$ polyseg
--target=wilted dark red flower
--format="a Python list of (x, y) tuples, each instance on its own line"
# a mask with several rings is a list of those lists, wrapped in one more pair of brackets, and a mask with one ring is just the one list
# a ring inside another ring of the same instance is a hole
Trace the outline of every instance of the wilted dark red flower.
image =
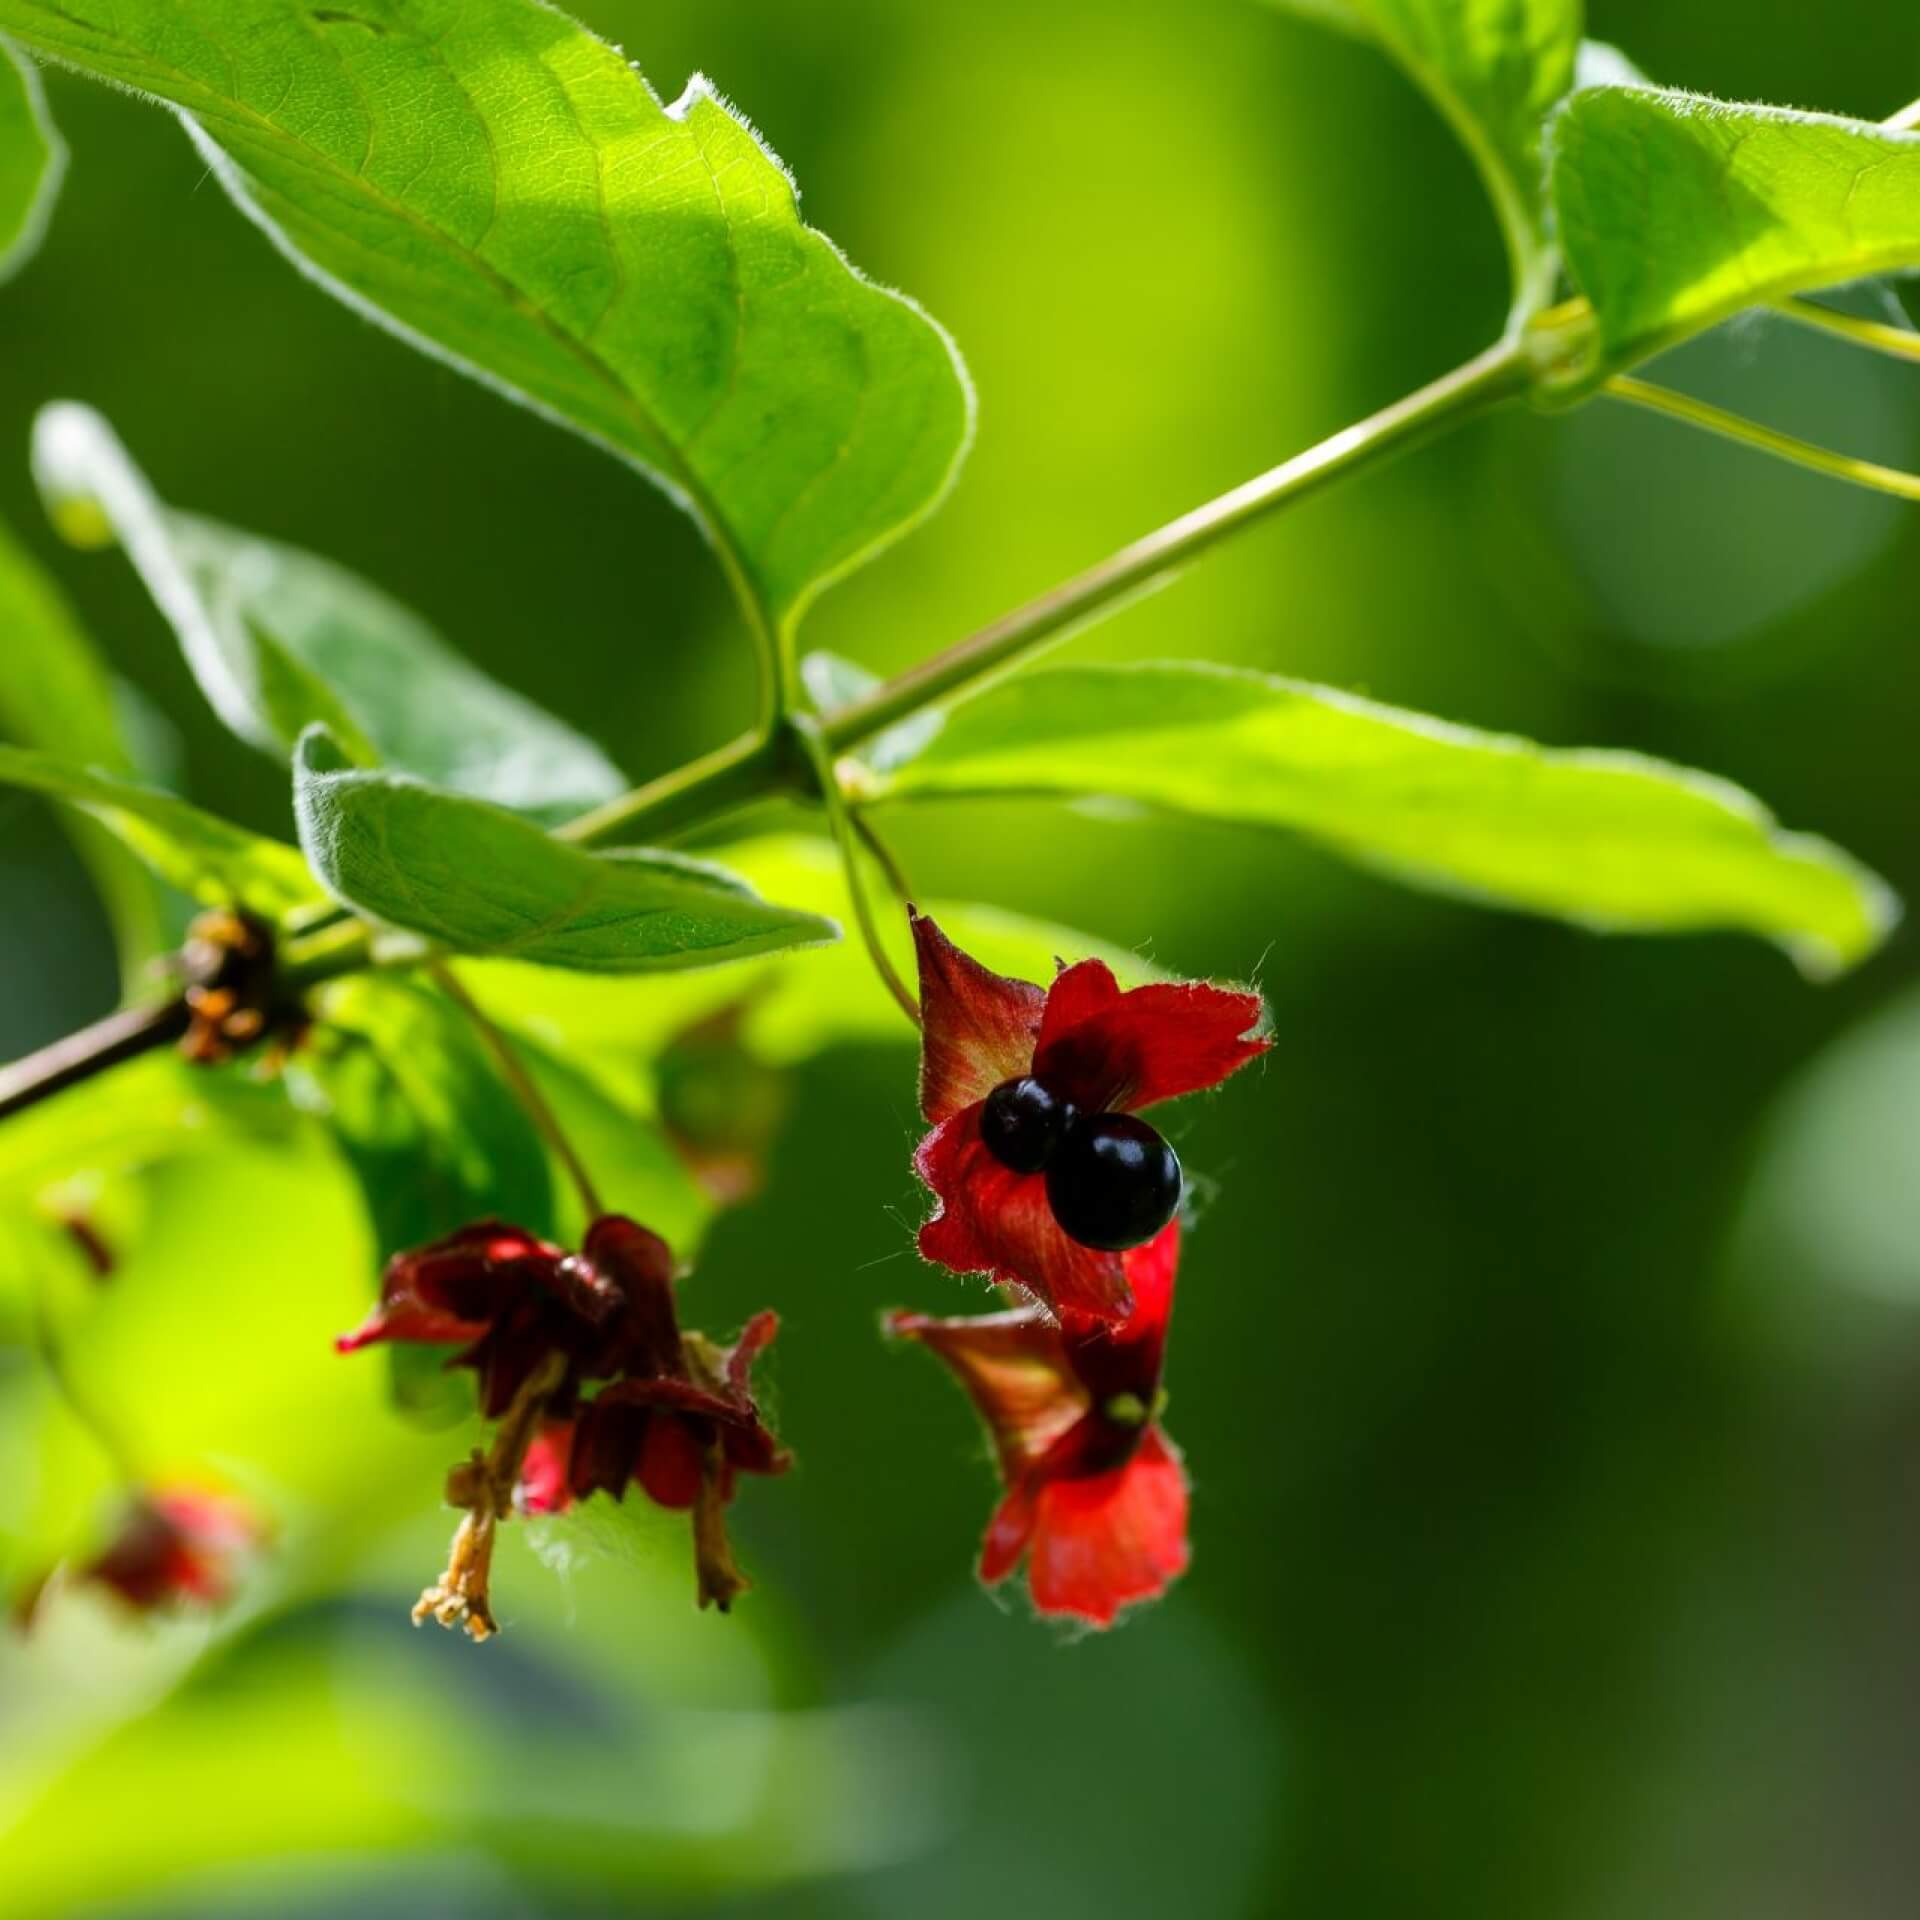
[[(212, 1608), (230, 1599), (243, 1558), (263, 1543), (267, 1530), (250, 1506), (236, 1497), (200, 1487), (178, 1485), (144, 1489), (131, 1497), (107, 1546), (96, 1558), (71, 1572), (69, 1579), (107, 1588), (138, 1613), (162, 1612), (185, 1606)], [(46, 1587), (40, 1582), (21, 1599), (16, 1612), (23, 1623), (31, 1618)]]
[(460, 1346), (448, 1365), (473, 1368), (479, 1378), (481, 1411), (489, 1418), (500, 1419), (544, 1359), (557, 1355), (563, 1367), (561, 1383), (547, 1398), (549, 1406), (567, 1407), (585, 1378), (610, 1378), (630, 1368), (648, 1376), (671, 1365), (679, 1343), (671, 1300), (672, 1255), (659, 1237), (622, 1216), (605, 1216), (590, 1227), (584, 1252), (578, 1256), (502, 1221), (477, 1222), (419, 1250), (395, 1255), (385, 1269), (380, 1302), (360, 1328), (335, 1341), (344, 1354), (387, 1340)]
[(1123, 1608), (1159, 1595), (1187, 1567), (1188, 1486), (1180, 1456), (1158, 1424), (1163, 1360), (1182, 1230), (1176, 1220), (1149, 1243), (1123, 1255), (1135, 1308), (1119, 1327), (1074, 1314), (1055, 1324), (1035, 1307), (951, 1320), (898, 1312), (888, 1317), (888, 1331), (929, 1346), (954, 1371), (982, 1417), (994, 1444), (1005, 1492), (990, 1521), (978, 1563), (981, 1580), (996, 1585), (1026, 1560), (1028, 1585), (1036, 1611), (1106, 1628)]
[(993, 973), (953, 945), (931, 919), (916, 915), (923, 1039), (920, 1092), (923, 1115), (934, 1127), (917, 1149), (914, 1166), (940, 1204), (918, 1235), (922, 1255), (961, 1272), (982, 1272), (1031, 1294), (1052, 1312), (1123, 1322), (1131, 1310), (1122, 1252), (1160, 1230), (1179, 1200), (1179, 1162), (1149, 1126), (1131, 1118), (1138, 1110), (1218, 1083), (1270, 1045), (1255, 1032), (1263, 1011), (1260, 996), (1193, 982), (1153, 984), (1122, 992), (1106, 963), (1093, 959), (1062, 967), (1049, 990)]
[[(492, 1451), (454, 1470), (448, 1498), (467, 1510), (447, 1573), (415, 1610), (483, 1638), (495, 1630), (486, 1593), (494, 1528), (515, 1509), (550, 1513), (601, 1490), (620, 1498), (634, 1479), (662, 1506), (693, 1509), (700, 1602), (725, 1607), (746, 1584), (730, 1557), (722, 1516), (739, 1472), (780, 1473), (789, 1461), (759, 1416), (749, 1389), (750, 1366), (778, 1328), (771, 1312), (754, 1317), (733, 1347), (725, 1350), (677, 1323), (671, 1254), (660, 1237), (622, 1215), (595, 1219), (577, 1255), (499, 1221), (477, 1224), (388, 1263), (379, 1305), (364, 1326), (336, 1343), (346, 1353), (385, 1339), (456, 1345), (448, 1365), (473, 1367), (479, 1377), (482, 1411), (500, 1423)], [(590, 1400), (581, 1391), (590, 1382), (606, 1382)]]
[(766, 1426), (751, 1395), (752, 1364), (778, 1331), (777, 1315), (765, 1311), (751, 1319), (731, 1348), (721, 1348), (693, 1331), (683, 1336), (681, 1372), (649, 1378), (625, 1378), (605, 1387), (570, 1419), (550, 1423), (529, 1450), (520, 1483), (520, 1500), (529, 1512), (557, 1512), (600, 1491), (622, 1500), (629, 1484), (637, 1484), (658, 1506), (694, 1512), (699, 1601), (725, 1609), (747, 1584), (733, 1563), (722, 1517), (740, 1473), (771, 1475), (786, 1471), (791, 1459)]

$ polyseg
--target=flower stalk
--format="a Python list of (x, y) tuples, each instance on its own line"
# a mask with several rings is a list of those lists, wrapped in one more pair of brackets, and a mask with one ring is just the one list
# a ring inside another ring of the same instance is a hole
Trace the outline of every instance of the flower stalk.
[(547, 1402), (566, 1374), (565, 1358), (554, 1352), (523, 1383), (497, 1430), (491, 1449), (484, 1453), (476, 1448), (468, 1461), (451, 1471), (447, 1488), (448, 1503), (466, 1510), (453, 1538), (447, 1567), (438, 1581), (423, 1591), (411, 1614), (417, 1627), (431, 1619), (448, 1630), (462, 1629), (476, 1642), (483, 1642), (500, 1630), (490, 1607), (490, 1575), (498, 1525), (513, 1514), (514, 1493), (529, 1449), (538, 1432)]
[(1884, 493), (1909, 502), (1920, 502), (1920, 476), (1845, 454), (1782, 432), (1686, 394), (1623, 374), (1607, 380), (1603, 390), (1613, 397), (1719, 436), (1753, 447), (1782, 460), (1871, 491)]
[(589, 1172), (551, 1106), (517, 1050), (471, 996), (448, 964), (437, 958), (427, 962), (428, 973), (442, 993), (462, 1011), (493, 1056), (516, 1099), (566, 1171), (575, 1188), (589, 1223), (605, 1212)]

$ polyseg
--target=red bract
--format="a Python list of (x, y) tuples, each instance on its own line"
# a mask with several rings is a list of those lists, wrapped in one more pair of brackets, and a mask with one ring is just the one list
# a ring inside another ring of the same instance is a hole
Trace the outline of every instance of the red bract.
[(670, 1364), (679, 1339), (671, 1301), (672, 1255), (659, 1237), (621, 1216), (606, 1216), (590, 1228), (584, 1253), (575, 1256), (514, 1226), (495, 1221), (476, 1223), (422, 1249), (394, 1256), (385, 1270), (380, 1303), (360, 1328), (335, 1342), (343, 1354), (386, 1340), (461, 1346), (448, 1365), (473, 1368), (479, 1377), (481, 1410), (489, 1419), (502, 1417), (524, 1385), (550, 1355), (560, 1359), (563, 1380), (547, 1404), (569, 1405), (583, 1379), (612, 1377), (629, 1369), (651, 1374)]
[[(263, 1542), (266, 1529), (250, 1507), (237, 1498), (198, 1487), (176, 1486), (143, 1490), (131, 1498), (108, 1545), (95, 1559), (72, 1572), (70, 1579), (106, 1588), (137, 1613), (150, 1614), (187, 1606), (213, 1608), (230, 1599), (243, 1558)], [(17, 1611), (23, 1623), (33, 1615), (45, 1587), (37, 1586), (22, 1599)]]
[(681, 1371), (648, 1379), (626, 1378), (604, 1388), (570, 1419), (550, 1423), (530, 1448), (520, 1480), (519, 1499), (530, 1513), (557, 1512), (602, 1490), (618, 1501), (634, 1483), (660, 1507), (693, 1512), (699, 1601), (725, 1610), (747, 1583), (733, 1562), (722, 1519), (740, 1473), (780, 1474), (791, 1461), (760, 1417), (749, 1387), (752, 1364), (777, 1333), (777, 1316), (765, 1311), (751, 1319), (731, 1348), (721, 1348), (694, 1331), (683, 1336)]
[(1129, 1113), (1217, 1084), (1271, 1044), (1253, 1033), (1263, 1014), (1260, 996), (1191, 982), (1154, 984), (1122, 992), (1106, 963), (1092, 959), (1061, 968), (1050, 989), (995, 974), (953, 945), (931, 919), (916, 915), (923, 1041), (920, 1092), (923, 1115), (933, 1126), (916, 1151), (914, 1167), (940, 1203), (918, 1235), (922, 1255), (960, 1272), (985, 1272), (1036, 1297), (1050, 1312), (1120, 1323), (1132, 1312), (1124, 1256), (1070, 1239), (1054, 1218), (1044, 1177), (1003, 1164), (981, 1137), (986, 1097), (1003, 1083), (1031, 1076), (1082, 1114)]
[(1026, 1558), (1029, 1589), (1037, 1612), (1110, 1627), (1122, 1608), (1159, 1595), (1187, 1567), (1188, 1488), (1180, 1457), (1155, 1420), (1181, 1232), (1176, 1221), (1148, 1244), (1122, 1255), (1135, 1306), (1118, 1327), (1077, 1315), (1055, 1324), (1034, 1307), (958, 1320), (895, 1312), (888, 1331), (926, 1344), (954, 1371), (984, 1420), (994, 1444), (1005, 1492), (989, 1523), (978, 1568), (983, 1582), (1002, 1582)]
[[(722, 1517), (739, 1472), (779, 1473), (789, 1460), (760, 1418), (748, 1387), (752, 1363), (778, 1328), (773, 1314), (756, 1315), (730, 1350), (678, 1326), (669, 1249), (656, 1235), (622, 1216), (595, 1219), (578, 1254), (568, 1253), (513, 1226), (485, 1221), (388, 1263), (379, 1307), (361, 1329), (336, 1343), (345, 1352), (387, 1339), (459, 1345), (449, 1365), (473, 1367), (479, 1377), (483, 1412), (500, 1423), (492, 1451), (455, 1470), (448, 1495), (467, 1511), (446, 1576), (423, 1597), (415, 1619), (430, 1616), (484, 1638), (495, 1629), (486, 1594), (494, 1527), (514, 1509), (552, 1513), (602, 1490), (620, 1499), (634, 1480), (660, 1505), (693, 1510), (700, 1603), (725, 1607), (747, 1584), (732, 1561)], [(590, 1399), (582, 1391), (591, 1382), (605, 1382)]]

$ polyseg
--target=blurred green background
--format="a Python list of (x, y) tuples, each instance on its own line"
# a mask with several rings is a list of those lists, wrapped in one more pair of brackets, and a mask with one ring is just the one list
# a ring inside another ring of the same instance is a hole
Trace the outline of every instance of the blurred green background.
[[(0, 1912), (545, 1916), (606, 1913), (1143, 1915), (1907, 1916), (1920, 1853), (1920, 993), (1911, 934), (1840, 985), (1815, 990), (1757, 942), (1612, 940), (1405, 893), (1286, 841), (1007, 804), (903, 815), (895, 837), (921, 885), (1067, 922), (1182, 971), (1262, 980), (1278, 1034), (1271, 1061), (1177, 1121), (1206, 1204), (1184, 1270), (1169, 1419), (1195, 1473), (1195, 1568), (1169, 1601), (1105, 1640), (1066, 1645), (973, 1589), (968, 1564), (992, 1491), (970, 1417), (947, 1381), (874, 1337), (879, 1307), (959, 1303), (911, 1254), (913, 1085), (906, 1047), (841, 1049), (802, 1069), (766, 1192), (715, 1227), (688, 1313), (715, 1329), (778, 1302), (777, 1413), (802, 1469), (735, 1510), (756, 1591), (731, 1621), (693, 1616), (677, 1529), (551, 1578), (516, 1541), (505, 1560), (516, 1630), (480, 1654), (403, 1625), (446, 1528), (429, 1495), (447, 1440), (395, 1424), (371, 1375), (326, 1370), (325, 1336), (356, 1318), (374, 1257), (345, 1191), (291, 1237), (287, 1159), (215, 1155), (167, 1173), (168, 1244), (138, 1255), (189, 1283), (148, 1299), (114, 1378), (184, 1450), (222, 1451), (191, 1413), (213, 1372), (263, 1356), (255, 1410), (318, 1577), (292, 1602), (205, 1628), (127, 1629), (81, 1604), (0, 1658)], [(1246, 0), (985, 0), (947, 9), (862, 0), (606, 0), (576, 7), (669, 93), (707, 70), (796, 171), (811, 219), (954, 330), (980, 389), (980, 439), (947, 510), (818, 608), (806, 638), (888, 671), (1471, 353), (1505, 307), (1498, 239), (1442, 126), (1383, 61)], [(167, 116), (54, 75), (73, 170), (46, 249), (0, 303), (0, 516), (22, 531), (167, 730), (186, 792), (284, 834), (285, 773), (219, 732), (125, 563), (60, 550), (25, 472), (29, 419), (51, 397), (100, 406), (169, 500), (333, 556), (420, 607), (484, 667), (583, 727), (641, 777), (734, 733), (750, 711), (752, 658), (694, 528), (622, 468), (372, 329), (303, 284), (231, 207)], [(1253, 663), (1556, 743), (1630, 745), (1729, 775), (1920, 897), (1920, 518), (1657, 422), (1597, 408), (1567, 423), (1506, 416), (1306, 505), (1073, 645), (1079, 657), (1195, 655)], [(1591, 26), (1666, 83), (1878, 118), (1920, 91), (1920, 20), (1888, 0), (1593, 0)], [(0, 1056), (25, 1051), (112, 1003), (112, 953), (77, 863), (37, 805), (0, 810)], [(1710, 396), (1892, 464), (1920, 465), (1920, 372), (1749, 322), (1693, 347), (1675, 375)], [(38, 1388), (19, 1354), (1, 1362), (0, 1472), (31, 1476)]]

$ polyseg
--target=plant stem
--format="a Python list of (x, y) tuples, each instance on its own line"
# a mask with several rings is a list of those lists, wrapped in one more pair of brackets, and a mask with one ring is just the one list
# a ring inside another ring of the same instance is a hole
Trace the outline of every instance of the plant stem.
[(840, 753), (997, 671), (1284, 506), (1292, 505), (1330, 482), (1521, 394), (1529, 382), (1528, 360), (1522, 342), (1504, 339), (1466, 364), (1266, 473), (1136, 541), (1080, 575), (1012, 612), (831, 716), (823, 731), (829, 749)]
[(912, 908), (914, 892), (898, 859), (874, 827), (864, 810), (849, 801), (848, 816), (854, 830), (885, 875), (897, 901), (903, 910)]
[[(1441, 378), (1121, 550), (1082, 574), (1005, 615), (817, 725), (818, 761), (796, 733), (784, 648), (770, 631), (751, 591), (731, 560), (728, 575), (763, 649), (769, 675), (763, 727), (562, 825), (557, 837), (588, 846), (657, 842), (784, 791), (808, 795), (839, 799), (832, 757), (1011, 665), (1027, 653), (1099, 615), (1234, 535), (1347, 475), (1520, 396), (1529, 386), (1529, 360), (1523, 341), (1504, 339)], [(0, 1117), (184, 1031), (186, 1010), (177, 1004), (153, 1011), (154, 1029), (121, 1032), (117, 1016), (0, 1072)], [(372, 938), (364, 922), (324, 920), (287, 944), (283, 957), (289, 988), (304, 989), (368, 965)], [(864, 898), (855, 878), (854, 899), (864, 913)], [(904, 1007), (912, 997), (895, 985)]]
[(773, 728), (744, 735), (671, 773), (612, 800), (556, 829), (557, 837), (589, 845), (607, 845), (640, 839), (656, 842), (692, 825), (703, 824), (788, 786), (800, 786), (797, 763), (785, 730)]
[(850, 806), (839, 785), (831, 756), (823, 742), (821, 723), (810, 716), (797, 716), (793, 726), (814, 761), (816, 775), (841, 857), (856, 923), (879, 978), (917, 1030), (922, 1022), (918, 1002), (893, 965), (870, 905), (860, 870), (860, 835)]
[(155, 1004), (123, 1009), (0, 1070), (0, 1120), (99, 1072), (179, 1039), (188, 1029), (191, 1013), (182, 997)]
[(1899, 358), (1920, 361), (1920, 334), (1888, 323), (1825, 307), (1808, 300), (1790, 298), (1779, 303), (1778, 309), (1785, 317), (1810, 328), (1830, 332), (1851, 342)]
[(475, 1001), (446, 962), (436, 958), (426, 961), (426, 969), (442, 992), (462, 1010), (492, 1054), (522, 1107), (564, 1167), (578, 1192), (589, 1223), (602, 1217), (605, 1210), (583, 1162), (547, 1100), (515, 1048)]
[(1605, 383), (1603, 391), (1628, 402), (1763, 451), (1784, 460), (1861, 487), (1911, 501), (1920, 501), (1920, 476), (1845, 455), (1786, 434), (1684, 394), (1627, 376), (1616, 376)]

